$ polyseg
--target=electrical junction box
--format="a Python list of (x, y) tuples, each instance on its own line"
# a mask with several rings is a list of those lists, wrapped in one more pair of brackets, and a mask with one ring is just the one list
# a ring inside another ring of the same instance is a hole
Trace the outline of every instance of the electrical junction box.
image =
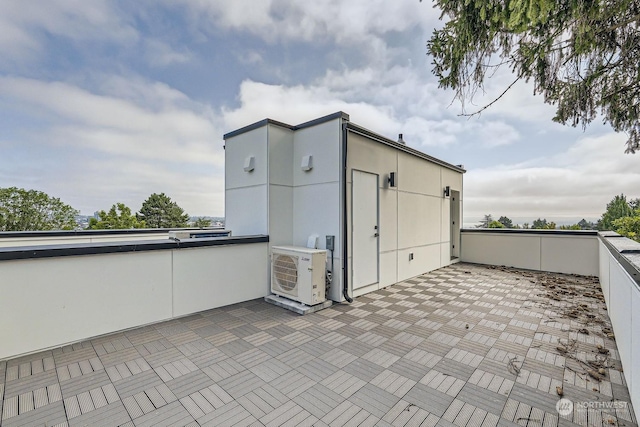
[(326, 238), (326, 249), (331, 251), (335, 250), (334, 243), (335, 245), (335, 236), (331, 235), (327, 235)]

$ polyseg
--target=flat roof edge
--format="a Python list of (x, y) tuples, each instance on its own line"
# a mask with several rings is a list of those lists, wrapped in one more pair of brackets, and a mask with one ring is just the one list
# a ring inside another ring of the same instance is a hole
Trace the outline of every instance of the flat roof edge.
[(625, 244), (613, 243), (613, 241), (617, 241), (619, 236), (607, 235), (603, 233), (599, 233), (599, 239), (610, 253), (610, 254), (627, 273), (634, 282), (638, 289), (640, 289), (640, 258), (638, 255), (637, 249), (629, 248), (629, 246), (640, 247), (640, 244), (630, 239), (624, 238), (629, 241)]
[(294, 131), (314, 126), (337, 119), (342, 119), (349, 122), (349, 115), (343, 111), (339, 111), (334, 113), (315, 119), (296, 125), (291, 125), (268, 118), (259, 121), (236, 130), (227, 133), (223, 135), (223, 139), (231, 138), (271, 124)]
[(186, 228), (156, 228), (134, 229), (90, 229), (68, 230), (31, 231), (4, 231), (0, 232), (0, 239), (11, 238), (27, 238), (58, 237), (87, 237), (100, 236), (102, 237), (109, 236), (137, 234), (154, 234), (167, 233), (171, 231), (189, 231), (202, 230), (215, 232), (224, 229), (220, 227), (214, 228), (213, 227), (201, 228), (188, 227)]
[(321, 124), (330, 121), (337, 119), (342, 119), (346, 121), (350, 121), (350, 116), (346, 113), (342, 111), (338, 111), (338, 112), (327, 115), (310, 121), (305, 122), (294, 127), (294, 130), (297, 130), (306, 128)]
[(535, 235), (560, 236), (564, 235), (583, 236), (598, 236), (598, 231), (594, 230), (575, 230), (553, 229), (523, 229), (501, 228), (463, 228), (459, 231), (463, 233), (479, 233), (502, 234), (518, 234)]
[(223, 135), (223, 139), (227, 140), (226, 139), (234, 137), (268, 125), (271, 124), (285, 128), (290, 130), (294, 130), (294, 126), (267, 118), (227, 133)]
[(407, 153), (432, 162), (439, 165), (463, 174), (467, 172), (465, 169), (434, 157), (420, 151), (399, 143), (356, 124), (349, 122), (346, 129), (372, 139)]
[(4, 261), (73, 256), (128, 253), (133, 252), (145, 252), (159, 250), (169, 250), (205, 247), (260, 243), (269, 242), (269, 235), (252, 235), (250, 236), (220, 237), (189, 239), (178, 241), (165, 239), (142, 241), (81, 243), (9, 247), (0, 248), (0, 262)]

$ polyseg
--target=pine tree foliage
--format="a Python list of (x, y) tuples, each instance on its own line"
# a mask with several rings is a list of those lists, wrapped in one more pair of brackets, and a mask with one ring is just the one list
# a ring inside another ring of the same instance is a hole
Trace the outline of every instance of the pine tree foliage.
[(556, 223), (552, 221), (548, 222), (545, 217), (545, 219), (537, 218), (539, 219), (534, 220), (531, 226), (532, 229), (556, 229), (557, 227)]
[(494, 221), (492, 215), (490, 214), (486, 214), (480, 222), (481, 223), (475, 227), (478, 228), (489, 228), (489, 225)]
[(501, 216), (498, 220), (498, 222), (502, 224), (504, 227), (505, 228), (514, 228), (514, 225), (511, 219), (505, 216)]
[(168, 196), (163, 193), (159, 194), (155, 193), (150, 195), (148, 199), (143, 204), (138, 215), (138, 219), (144, 220), (148, 228), (181, 228), (188, 227), (189, 215)]
[(640, 0), (436, 0), (434, 4), (442, 10), (441, 18), (448, 20), (442, 29), (435, 30), (427, 45), (428, 52), (433, 56), (434, 71), (442, 88), (453, 88), (462, 102), (472, 99), (475, 93), (483, 88), (483, 82), (501, 66), (509, 66), (515, 78), (494, 101), (484, 107), (480, 111), (494, 103), (519, 80), (533, 81), (534, 94), (541, 94), (546, 102), (557, 107), (554, 121), (584, 128), (599, 115), (618, 132), (627, 132), (626, 153), (635, 153), (640, 147)]

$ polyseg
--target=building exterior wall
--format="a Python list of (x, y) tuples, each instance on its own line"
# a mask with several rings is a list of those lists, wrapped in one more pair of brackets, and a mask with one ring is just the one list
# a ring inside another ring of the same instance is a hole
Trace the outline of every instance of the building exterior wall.
[[(318, 235), (318, 249), (326, 249), (326, 235), (335, 235), (335, 249), (333, 253), (333, 282), (328, 297), (333, 300), (340, 300), (342, 285), (341, 267), (342, 263), (340, 242), (341, 230), (340, 143), (342, 119), (338, 118), (320, 124), (295, 131), (293, 165), (293, 235), (292, 244), (296, 246), (306, 246), (309, 236)], [(310, 171), (302, 171), (301, 164), (303, 157), (312, 155), (313, 167)], [(328, 268), (331, 264), (330, 253), (327, 253)]]
[[(318, 249), (325, 249), (325, 235), (332, 235), (339, 236), (340, 168), (340, 151), (341, 119), (335, 119), (330, 121), (296, 131), (294, 137), (293, 175), (294, 193), (293, 244), (297, 246), (306, 246), (308, 237), (313, 234), (320, 235)], [(303, 157), (312, 155), (313, 167), (310, 171), (302, 171), (301, 164)], [(337, 247), (334, 255), (340, 258), (340, 251)]]
[[(355, 294), (372, 291), (450, 264), (450, 199), (443, 196), (443, 190), (446, 185), (462, 194), (462, 173), (456, 171), (372, 140), (365, 136), (354, 133), (347, 133), (347, 190), (348, 222), (351, 217), (352, 184), (351, 171), (356, 170), (373, 173), (379, 175), (379, 284), (362, 289)], [(396, 172), (396, 188), (389, 187), (388, 178), (391, 172)], [(351, 239), (351, 227), (349, 223), (347, 239)], [(349, 253), (349, 266), (352, 266), (353, 254)], [(457, 223), (461, 222), (461, 211)], [(348, 247), (352, 248), (351, 240)]]
[[(443, 195), (445, 185), (462, 194), (462, 173), (434, 162), (353, 132), (347, 132), (346, 217), (343, 204), (343, 126), (348, 120), (340, 113), (312, 123), (293, 127), (267, 120), (252, 126), (247, 132), (230, 134), (226, 141), (227, 176), (226, 191), (226, 227), (235, 235), (264, 233), (270, 235), (270, 245), (306, 246), (310, 235), (318, 235), (318, 249), (325, 249), (326, 236), (335, 235), (335, 249), (333, 253), (333, 283), (328, 298), (338, 301), (343, 300), (343, 257), (348, 257), (347, 277), (351, 284), (353, 259), (351, 236), (352, 172), (356, 170), (378, 175), (379, 225), (378, 256), (378, 283), (359, 292), (369, 292), (450, 264), (451, 256), (450, 200)], [(251, 176), (242, 170), (244, 158), (251, 155), (256, 157), (256, 169)], [(300, 164), (305, 156), (313, 156), (312, 170), (303, 171)], [(397, 172), (397, 187), (390, 188), (387, 181), (390, 172)], [(348, 241), (349, 252), (343, 255), (344, 239)], [(456, 224), (461, 224), (462, 212), (461, 206)], [(347, 221), (347, 232), (344, 236), (344, 221)]]
[[(347, 233), (348, 249), (347, 260), (350, 294), (355, 295), (370, 292), (397, 282), (398, 278), (398, 224), (400, 216), (398, 202), (398, 187), (392, 188), (388, 186), (388, 173), (398, 171), (398, 162), (397, 151), (391, 147), (376, 143), (363, 136), (347, 132), (347, 171), (346, 175)], [(352, 178), (354, 170), (378, 174), (379, 232), (378, 247), (379, 283), (353, 292), (353, 267), (352, 217), (353, 183)], [(344, 300), (341, 295), (340, 300)]]
[[(226, 184), (226, 228), (232, 231), (233, 235), (268, 234), (270, 238), (270, 246), (289, 245), (306, 247), (309, 236), (318, 234), (318, 249), (325, 249), (326, 235), (336, 236), (333, 266), (334, 285), (329, 297), (336, 300), (340, 298), (341, 280), (341, 247), (339, 243), (341, 226), (340, 193), (340, 145), (342, 118), (335, 119), (294, 131), (288, 128), (269, 122), (258, 128), (227, 139), (225, 153), (227, 161), (228, 177)], [(256, 156), (256, 173), (263, 162), (257, 160), (264, 155), (266, 159), (266, 176), (262, 172), (250, 177), (242, 169), (244, 158), (250, 155)], [(313, 169), (303, 172), (301, 165), (303, 156), (312, 155)], [(256, 209), (252, 209), (253, 203), (248, 200), (256, 200)]]
[(268, 130), (267, 146), (269, 162), (269, 169), (268, 213), (268, 232), (271, 246), (284, 245), (291, 245), (293, 240), (293, 172), (292, 168), (294, 147), (294, 134), (292, 130), (269, 123)]
[[(228, 139), (225, 144), (225, 226), (235, 235), (247, 235), (268, 234), (268, 183), (269, 171), (267, 143), (268, 137), (266, 126), (240, 134)], [(244, 172), (244, 163), (246, 158), (251, 156), (255, 157), (255, 169), (251, 172)]]

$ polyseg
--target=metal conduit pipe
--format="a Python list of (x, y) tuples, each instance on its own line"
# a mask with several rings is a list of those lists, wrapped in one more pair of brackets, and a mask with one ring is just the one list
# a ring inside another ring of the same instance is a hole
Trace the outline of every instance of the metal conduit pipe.
[(343, 270), (343, 296), (348, 303), (352, 303), (353, 299), (349, 296), (348, 289), (348, 241), (347, 237), (348, 229), (347, 214), (348, 216), (347, 203), (347, 129), (348, 123), (342, 123), (342, 168), (343, 166), (342, 175), (343, 184), (342, 191), (343, 213), (343, 249), (342, 253), (343, 263), (342, 262)]

